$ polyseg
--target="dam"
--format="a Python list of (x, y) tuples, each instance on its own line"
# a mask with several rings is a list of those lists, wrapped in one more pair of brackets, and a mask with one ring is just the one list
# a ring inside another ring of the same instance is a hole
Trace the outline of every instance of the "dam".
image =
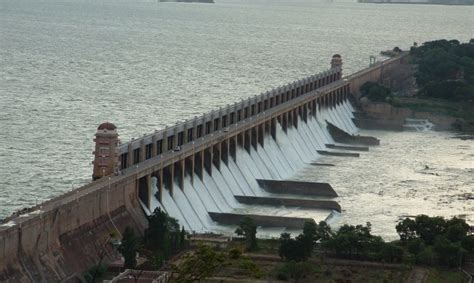
[(368, 81), (378, 81), (388, 76), (404, 59), (404, 55), (381, 62), (347, 77), (342, 77), (342, 57), (335, 54), (329, 70), (271, 90), (131, 141), (119, 144), (117, 127), (111, 123), (102, 123), (97, 130), (93, 178), (94, 182), (9, 217), (0, 226), (0, 280), (27, 281), (54, 281), (71, 278), (97, 261), (97, 248), (105, 249), (106, 260), (114, 257), (113, 247), (106, 245), (112, 231), (121, 232), (127, 225), (143, 232), (147, 225), (146, 216), (159, 206), (191, 233), (203, 233), (207, 232), (232, 233), (232, 225), (236, 224), (245, 216), (251, 217), (267, 236), (277, 235), (283, 231), (300, 230), (305, 221), (321, 221), (342, 210), (337, 201), (337, 188), (333, 188), (330, 183), (298, 182), (290, 178), (300, 169), (316, 162), (323, 153), (349, 159), (365, 152), (379, 141), (370, 137), (359, 136), (353, 121), (354, 106), (349, 102), (358, 95), (359, 86)]

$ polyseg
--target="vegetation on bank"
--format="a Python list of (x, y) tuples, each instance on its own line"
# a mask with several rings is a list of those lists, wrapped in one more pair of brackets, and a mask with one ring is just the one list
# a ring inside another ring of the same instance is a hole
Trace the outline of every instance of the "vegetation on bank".
[[(302, 233), (293, 238), (287, 233), (282, 233), (278, 240), (256, 240), (255, 244), (250, 243), (255, 239), (256, 227), (250, 219), (243, 219), (236, 232), (240, 237), (225, 250), (212, 248), (208, 246), (201, 246), (194, 252), (187, 255), (175, 269), (175, 282), (188, 282), (209, 277), (222, 277), (291, 280), (298, 282), (324, 282), (343, 278), (363, 280), (370, 282), (404, 282), (410, 271), (411, 265), (424, 265), (429, 271), (429, 276), (445, 278), (445, 283), (464, 278), (461, 272), (452, 268), (460, 266), (466, 256), (474, 254), (474, 237), (468, 235), (469, 227), (464, 220), (457, 218), (447, 219), (421, 215), (414, 218), (407, 218), (397, 224), (396, 228), (400, 237), (400, 241), (386, 242), (380, 237), (371, 234), (371, 224), (361, 225), (344, 225), (334, 232), (325, 222), (306, 222)], [(346, 268), (361, 260), (362, 265)], [(243, 230), (252, 232), (246, 234)], [(277, 254), (281, 261), (277, 261)], [(346, 267), (340, 267), (338, 263)]]
[(417, 71), (415, 75), (417, 83), (420, 89), (418, 95), (422, 97), (446, 99), (452, 101), (465, 102), (474, 103), (474, 38), (468, 43), (461, 43), (457, 40), (441, 40), (426, 42), (421, 47), (413, 47), (410, 52), (413, 63), (418, 66)]
[(360, 89), (361, 97), (365, 97), (369, 99), (370, 101), (375, 102), (391, 102), (393, 98), (393, 95), (391, 89), (384, 86), (378, 83), (374, 82), (367, 82), (361, 86)]
[(360, 88), (361, 95), (374, 102), (387, 102), (396, 107), (402, 107), (411, 109), (415, 111), (442, 114), (460, 119), (453, 127), (460, 129), (474, 129), (474, 38), (467, 43), (462, 43), (456, 40), (441, 40), (426, 42), (420, 46), (412, 47), (410, 51), (410, 63), (417, 67), (414, 76), (416, 80), (417, 90), (415, 96), (403, 96), (397, 95), (390, 89), (378, 83), (368, 82)]
[[(165, 269), (173, 272), (172, 282), (193, 282), (212, 277), (224, 277), (253, 279), (290, 280), (297, 282), (325, 282), (333, 280), (355, 280), (355, 282), (404, 282), (409, 275), (413, 265), (423, 265), (429, 272), (429, 278), (443, 278), (435, 282), (459, 282), (463, 277), (462, 273), (455, 269), (460, 266), (467, 256), (474, 256), (474, 236), (469, 234), (469, 227), (463, 219), (455, 218), (448, 219), (420, 215), (414, 218), (405, 218), (395, 226), (401, 240), (386, 243), (380, 236), (371, 235), (371, 224), (361, 225), (344, 225), (335, 231), (323, 221), (318, 224), (313, 221), (305, 223), (302, 233), (293, 238), (287, 233), (282, 233), (279, 239), (257, 240), (257, 227), (251, 218), (244, 218), (235, 231), (237, 238), (223, 246), (200, 245), (193, 249), (187, 249), (184, 255), (175, 259)], [(157, 209), (149, 218), (149, 226), (143, 238), (136, 236), (134, 230), (128, 227), (124, 230), (118, 250), (126, 260), (123, 268), (151, 270), (158, 270), (163, 267), (164, 262), (187, 247), (187, 237), (185, 231), (181, 229), (177, 220), (171, 217), (164, 211)], [(100, 263), (85, 274), (86, 282), (95, 282), (106, 273), (106, 267)]]
[[(139, 237), (132, 228), (127, 226), (123, 232), (117, 250), (122, 256), (124, 260), (124, 269), (131, 269), (158, 270), (163, 267), (168, 260), (173, 256), (187, 248), (188, 244), (187, 235), (184, 228), (180, 228), (179, 222), (158, 207), (148, 218), (149, 228), (145, 230), (144, 237)], [(83, 275), (86, 282), (102, 282), (102, 278), (106, 275), (107, 267), (101, 262), (94, 266)], [(142, 273), (132, 275), (138, 280)], [(116, 238), (112, 234), (111, 239)]]

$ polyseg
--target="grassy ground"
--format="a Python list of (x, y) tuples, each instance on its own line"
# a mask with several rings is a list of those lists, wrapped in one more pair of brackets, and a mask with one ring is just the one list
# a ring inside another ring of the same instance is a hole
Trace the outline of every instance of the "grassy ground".
[[(411, 270), (403, 267), (395, 268), (386, 268), (383, 266), (376, 267), (372, 266), (365, 266), (359, 262), (355, 262), (344, 260), (333, 260), (322, 263), (320, 258), (312, 258), (305, 265), (304, 270), (299, 270), (295, 273), (304, 274), (303, 278), (301, 278), (297, 281), (301, 283), (308, 282), (321, 283), (329, 282), (346, 282), (349, 280), (353, 283), (377, 283), (381, 282), (392, 283), (405, 282)], [(213, 275), (217, 277), (224, 277), (238, 279), (255, 279), (276, 281), (280, 280), (284, 281), (286, 275), (288, 281), (292, 281), (288, 272), (284, 272), (286, 263), (281, 260), (278, 256), (278, 252), (279, 244), (278, 240), (258, 240), (258, 250), (248, 254), (243, 254), (235, 258), (228, 257), (226, 266)], [(227, 248), (221, 252), (228, 253), (233, 249), (244, 250), (244, 246), (242, 242), (231, 242)]]
[(427, 283), (459, 283), (466, 282), (466, 279), (464, 275), (461, 271), (457, 270), (452, 270), (434, 269), (430, 269), (427, 277), (425, 281)]
[[(345, 260), (344, 264), (339, 265), (334, 263), (328, 264), (321, 264), (314, 262), (308, 262), (309, 269), (299, 273), (302, 278), (297, 280), (301, 283), (305, 282), (324, 283), (334, 282), (371, 283), (400, 283), (405, 282), (410, 272), (410, 269), (390, 269), (355, 266), (349, 266)], [(224, 277), (238, 279), (259, 279), (275, 281), (279, 280), (286, 281), (293, 281), (290, 276), (284, 277), (280, 270), (284, 269), (285, 263), (273, 261), (251, 259), (245, 256), (240, 257), (242, 258), (229, 260), (229, 264), (214, 275), (218, 277)]]
[[(290, 264), (281, 260), (278, 255), (279, 240), (258, 240), (259, 249), (250, 253), (235, 253), (236, 250), (243, 252), (245, 244), (240, 241), (230, 242), (227, 247), (217, 250), (225, 255), (225, 265), (211, 276), (215, 278), (214, 282), (227, 282), (222, 280), (243, 280), (250, 282), (262, 280), (258, 282), (277, 282), (322, 283), (337, 283), (341, 282), (362, 283), (406, 283), (413, 268), (400, 264), (386, 264), (374, 262), (365, 262), (349, 260), (344, 260), (314, 256), (304, 263)], [(463, 274), (457, 270), (440, 270), (431, 268), (424, 283), (462, 283), (464, 279)], [(300, 276), (296, 282), (294, 276)]]

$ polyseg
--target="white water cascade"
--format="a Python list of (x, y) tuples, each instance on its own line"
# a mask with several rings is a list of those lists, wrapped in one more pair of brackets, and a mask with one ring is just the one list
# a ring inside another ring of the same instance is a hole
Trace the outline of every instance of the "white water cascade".
[(435, 125), (428, 120), (426, 119), (419, 119), (407, 118), (406, 117), (404, 127), (403, 125), (404, 130), (409, 131), (423, 132), (433, 130), (434, 126)]
[[(186, 175), (182, 191), (175, 182), (172, 197), (168, 189), (163, 189), (161, 204), (155, 197), (151, 201), (150, 210), (146, 209), (148, 214), (159, 206), (171, 216), (177, 219), (186, 230), (197, 233), (212, 232), (227, 234), (232, 234), (235, 228), (218, 224), (211, 219), (208, 212), (234, 212), (234, 213), (313, 218), (317, 222), (327, 219), (334, 214), (326, 210), (249, 205), (239, 203), (234, 196), (270, 196), (279, 197), (261, 189), (256, 179), (282, 180), (290, 179), (295, 173), (319, 158), (318, 150), (325, 150), (325, 144), (335, 143), (326, 128), (326, 120), (352, 134), (357, 133), (357, 129), (353, 123), (352, 106), (347, 101), (335, 107), (318, 111), (316, 117), (308, 115), (307, 123), (299, 118), (297, 128), (289, 127), (286, 132), (277, 122), (276, 139), (269, 135), (265, 135), (263, 145), (258, 144), (257, 149), (251, 147), (250, 152), (237, 146), (236, 161), (229, 157), (228, 164), (221, 162), (219, 169), (212, 165), (212, 176), (204, 170), (203, 181), (195, 174), (192, 182), (190, 175)], [(264, 237), (277, 236), (286, 229), (279, 229), (259, 228), (259, 235)], [(154, 196), (157, 192), (156, 178), (152, 177), (152, 190)]]

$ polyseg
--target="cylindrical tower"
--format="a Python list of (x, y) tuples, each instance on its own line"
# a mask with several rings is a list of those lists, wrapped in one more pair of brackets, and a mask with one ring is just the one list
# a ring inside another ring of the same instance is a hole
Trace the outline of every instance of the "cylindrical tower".
[(342, 77), (342, 65), (343, 63), (342, 58), (340, 54), (336, 54), (332, 56), (331, 63), (331, 69), (336, 71), (335, 78), (336, 80), (340, 80)]
[(331, 64), (331, 68), (342, 68), (342, 64), (343, 64), (342, 58), (340, 54), (336, 54), (332, 56)]
[(109, 122), (105, 122), (100, 125), (97, 129), (94, 140), (95, 144), (94, 158), (93, 165), (94, 165), (92, 178), (95, 180), (114, 173), (118, 172), (119, 166), (119, 159), (118, 148), (119, 142), (117, 129), (115, 125)]

